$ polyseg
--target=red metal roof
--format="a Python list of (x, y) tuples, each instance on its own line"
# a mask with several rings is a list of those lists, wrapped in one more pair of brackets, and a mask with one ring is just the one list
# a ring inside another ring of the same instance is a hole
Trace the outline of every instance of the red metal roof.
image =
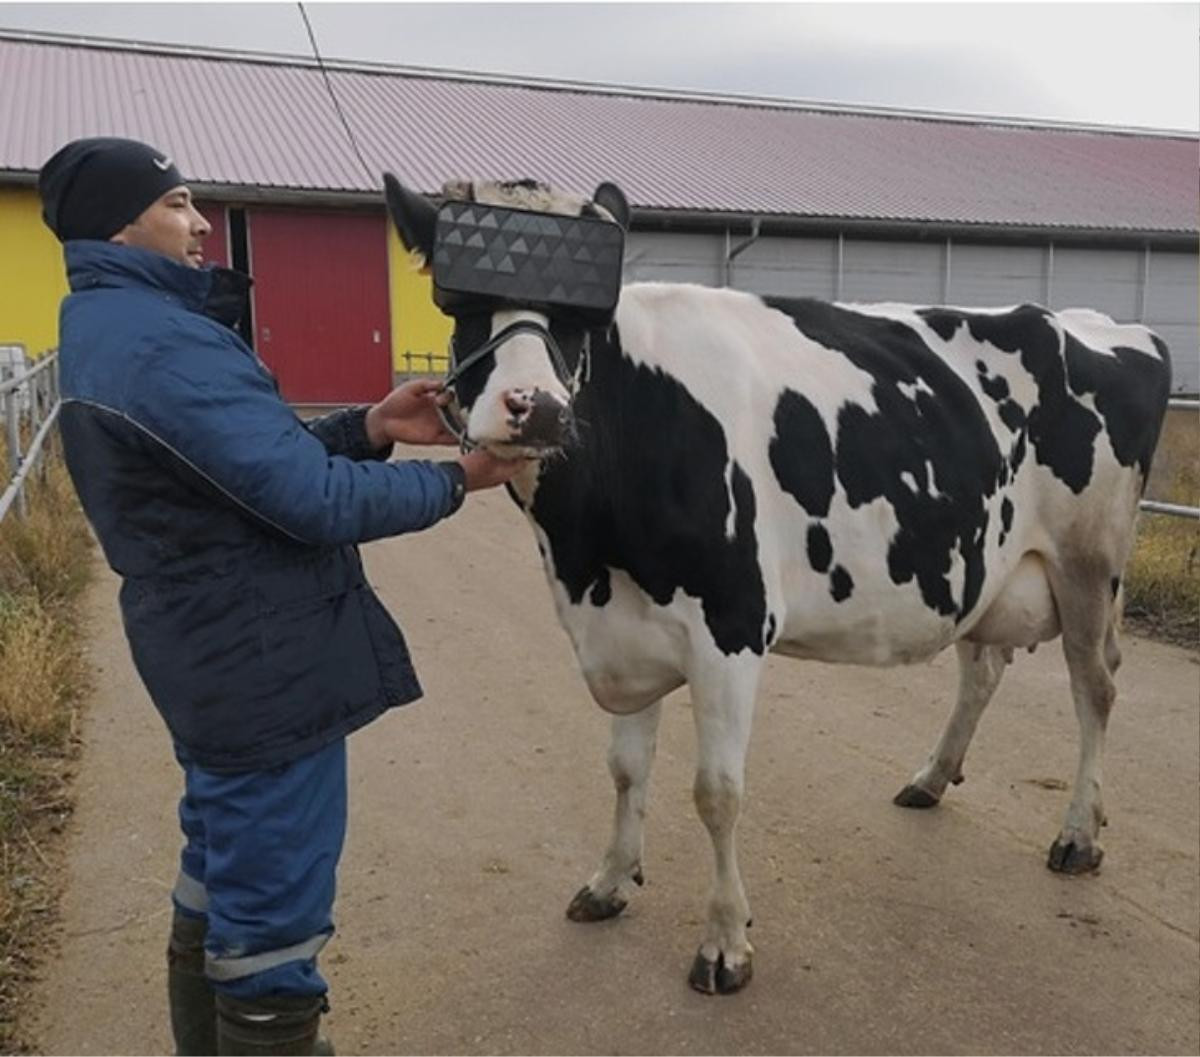
[[(517, 178), (530, 176), (582, 192), (607, 179), (619, 183), (634, 206), (672, 210), (1125, 231), (1197, 232), (1200, 153), (1196, 135), (955, 118), (496, 78), (338, 63), (328, 75), (370, 169), (391, 169), (410, 186), (432, 193), (449, 177)], [(54, 42), (13, 35), (0, 38), (0, 170), (35, 171), (65, 140), (104, 133), (143, 139), (170, 152), (190, 182), (311, 190), (376, 191), (380, 181), (365, 174), (354, 155), (317, 68), (296, 59), (236, 56), (155, 46)]]

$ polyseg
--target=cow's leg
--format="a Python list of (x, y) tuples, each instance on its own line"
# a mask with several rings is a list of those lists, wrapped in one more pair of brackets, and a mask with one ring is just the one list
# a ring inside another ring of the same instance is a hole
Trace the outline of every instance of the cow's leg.
[(1104, 853), (1098, 842), (1099, 829), (1105, 820), (1102, 799), (1102, 760), (1107, 723), (1116, 695), (1113, 675), (1120, 660), (1115, 624), (1117, 613), (1111, 594), (1109, 575), (1088, 575), (1092, 570), (1067, 570), (1059, 577), (1052, 577), (1063, 628), (1063, 648), (1069, 672), (1071, 689), (1081, 733), (1080, 754), (1073, 794), (1061, 832), (1051, 846), (1047, 865), (1052, 871), (1079, 873), (1097, 869)]
[(961, 781), (963, 760), (982, 714), (994, 693), (1007, 664), (1006, 653), (1003, 647), (982, 645), (959, 641), (956, 645), (959, 667), (959, 683), (957, 700), (949, 721), (927, 762), (894, 798), (896, 805), (913, 808), (927, 808), (937, 805), (948, 784)]
[(661, 702), (657, 701), (636, 714), (613, 717), (608, 764), (617, 792), (614, 826), (611, 841), (599, 868), (584, 887), (574, 897), (567, 910), (567, 917), (574, 921), (583, 922), (603, 920), (619, 914), (627, 904), (632, 885), (643, 884), (642, 862), (644, 821), (648, 780), (655, 752), (657, 731), (661, 712)]
[(743, 795), (745, 760), (751, 728), (755, 695), (761, 666), (757, 661), (750, 664), (725, 664), (721, 672), (691, 681), (698, 746), (698, 762), (693, 791), (697, 809), (713, 841), (715, 868), (708, 904), (707, 930), (689, 975), (690, 986), (704, 993), (731, 993), (745, 986), (751, 978), (753, 949), (746, 936), (751, 915), (736, 858), (735, 833)]

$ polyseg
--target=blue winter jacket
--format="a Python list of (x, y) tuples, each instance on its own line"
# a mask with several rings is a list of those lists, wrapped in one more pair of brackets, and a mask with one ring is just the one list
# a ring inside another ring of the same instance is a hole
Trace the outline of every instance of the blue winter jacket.
[(248, 279), (225, 269), (193, 269), (154, 252), (82, 239), (64, 246), (71, 292), (62, 304), (60, 330), (63, 441), (70, 474), (109, 563), (123, 579), (120, 598), (125, 630), (139, 674), (174, 738), (201, 767), (220, 772), (273, 767), (316, 750), (421, 693), (402, 635), (366, 582), (356, 543), (427, 527), (457, 508), (455, 470), (430, 462), (389, 462), (367, 442), (363, 408), (345, 411), (305, 425), (279, 396), (272, 375), (231, 328), (244, 305)]

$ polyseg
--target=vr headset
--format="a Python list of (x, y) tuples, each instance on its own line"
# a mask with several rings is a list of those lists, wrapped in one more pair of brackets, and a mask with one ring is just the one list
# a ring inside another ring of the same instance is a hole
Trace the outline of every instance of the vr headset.
[(432, 261), (433, 299), (446, 313), (502, 307), (529, 307), (557, 316), (567, 315), (588, 326), (606, 325), (612, 319), (620, 292), (625, 231), (618, 224), (598, 218), (555, 215), (470, 202), (448, 201), (437, 211)]

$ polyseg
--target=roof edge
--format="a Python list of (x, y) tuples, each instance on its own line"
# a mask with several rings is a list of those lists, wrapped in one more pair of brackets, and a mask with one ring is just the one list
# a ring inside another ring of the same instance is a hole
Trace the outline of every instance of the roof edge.
[(1043, 225), (934, 219), (775, 214), (726, 211), (674, 210), (650, 207), (633, 207), (634, 227), (681, 231), (730, 230), (734, 237), (748, 233), (756, 219), (762, 236), (835, 237), (840, 234), (851, 237), (878, 237), (924, 242), (949, 238), (1004, 243), (1063, 243), (1117, 246), (1125, 248), (1149, 246), (1160, 249), (1196, 251), (1197, 230), (1106, 228), (1075, 225)]
[[(565, 80), (517, 75), (321, 57), (326, 70), (487, 84), (530, 89), (714, 104), (763, 109), (790, 110), (846, 116), (875, 117), (945, 123), (1177, 139), (1200, 141), (1200, 131), (1133, 126), (1124, 126), (960, 112), (791, 99), (780, 97)], [(314, 56), (238, 49), (10, 29), (0, 28), (0, 40), (135, 53), (317, 69), (320, 65)]]
[[(675, 209), (633, 206), (634, 229), (698, 233), (730, 230), (735, 235), (746, 231), (758, 219), (762, 236), (834, 237), (840, 234), (852, 237), (900, 239), (923, 242), (951, 238), (997, 242), (1094, 244), (1126, 248), (1148, 246), (1162, 250), (1195, 252), (1199, 230), (1112, 228), (993, 223), (952, 220), (764, 213), (724, 210)], [(197, 199), (237, 205), (285, 205), (355, 209), (383, 207), (382, 191), (283, 188), (193, 181), (188, 183)], [(36, 172), (0, 169), (0, 186), (36, 188)]]

